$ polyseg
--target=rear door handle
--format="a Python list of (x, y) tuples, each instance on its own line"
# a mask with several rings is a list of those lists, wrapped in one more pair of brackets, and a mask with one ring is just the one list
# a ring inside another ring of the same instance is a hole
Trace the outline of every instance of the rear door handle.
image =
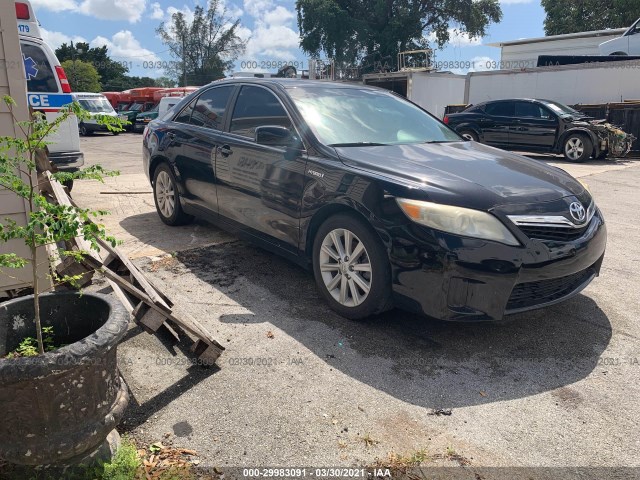
[(233, 153), (229, 145), (224, 145), (220, 147), (219, 146), (218, 151), (222, 156), (227, 157)]

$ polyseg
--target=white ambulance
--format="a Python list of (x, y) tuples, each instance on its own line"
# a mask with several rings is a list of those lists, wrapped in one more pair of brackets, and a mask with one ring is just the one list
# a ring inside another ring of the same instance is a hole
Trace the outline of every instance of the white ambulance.
[[(15, 6), (21, 50), (24, 63), (24, 70), (26, 74), (28, 103), (33, 109), (44, 113), (47, 119), (51, 121), (57, 117), (61, 108), (73, 101), (70, 86), (64, 71), (51, 48), (43, 41), (39, 25), (30, 2), (26, 0), (15, 1)], [(80, 149), (80, 143), (77, 118), (72, 116), (60, 125), (58, 131), (46, 138), (51, 161), (57, 165), (59, 169), (70, 171), (76, 170), (84, 164), (84, 156)]]

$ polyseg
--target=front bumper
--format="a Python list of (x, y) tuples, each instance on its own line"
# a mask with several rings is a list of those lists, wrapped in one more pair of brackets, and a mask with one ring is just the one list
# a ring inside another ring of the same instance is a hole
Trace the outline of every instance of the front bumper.
[(67, 151), (63, 152), (49, 152), (49, 159), (60, 171), (76, 171), (84, 165), (84, 153), (77, 151)]
[(437, 232), (412, 224), (392, 234), (393, 240), (390, 253), (394, 295), (397, 305), (443, 320), (466, 321), (500, 320), (506, 315), (543, 307), (560, 302), (580, 292), (599, 274), (606, 246), (606, 227), (599, 210), (579, 239), (566, 242), (530, 240), (523, 246), (517, 247)]

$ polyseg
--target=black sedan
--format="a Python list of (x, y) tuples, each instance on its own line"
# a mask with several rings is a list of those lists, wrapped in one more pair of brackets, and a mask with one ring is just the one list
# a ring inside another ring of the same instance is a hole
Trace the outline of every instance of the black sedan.
[(583, 162), (592, 157), (599, 158), (607, 154), (607, 145), (606, 130), (590, 122), (591, 118), (572, 108), (557, 102), (546, 100), (520, 99), (507, 99), (486, 102), (472, 106), (460, 113), (446, 115), (444, 122), (468, 139), (505, 149), (538, 152), (562, 153), (569, 162)]
[(607, 241), (604, 220), (587, 188), (561, 169), (474, 142), (467, 141), (419, 107), (390, 92), (365, 86), (275, 78), (271, 79), (235, 79), (213, 82), (183, 100), (172, 112), (153, 122), (145, 130), (143, 144), (144, 168), (152, 183), (159, 217), (169, 226), (189, 223), (194, 216), (203, 217), (312, 269), (320, 292), (334, 310), (347, 318), (358, 319), (398, 306), (441, 319), (467, 321), (503, 319), (503, 315), (557, 303), (579, 292), (599, 273)]

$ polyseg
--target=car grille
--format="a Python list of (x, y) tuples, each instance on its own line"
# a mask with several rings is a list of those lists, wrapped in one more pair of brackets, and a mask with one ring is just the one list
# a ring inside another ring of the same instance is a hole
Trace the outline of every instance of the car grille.
[(561, 241), (566, 242), (575, 240), (583, 236), (588, 227), (578, 228), (580, 229), (558, 227), (536, 226), (519, 226), (522, 232), (530, 238), (533, 239), (555, 241)]
[(591, 267), (580, 272), (567, 276), (555, 279), (546, 280), (517, 284), (513, 289), (506, 308), (508, 310), (514, 310), (531, 307), (551, 302), (564, 297), (572, 293), (592, 276), (596, 273), (594, 268)]

